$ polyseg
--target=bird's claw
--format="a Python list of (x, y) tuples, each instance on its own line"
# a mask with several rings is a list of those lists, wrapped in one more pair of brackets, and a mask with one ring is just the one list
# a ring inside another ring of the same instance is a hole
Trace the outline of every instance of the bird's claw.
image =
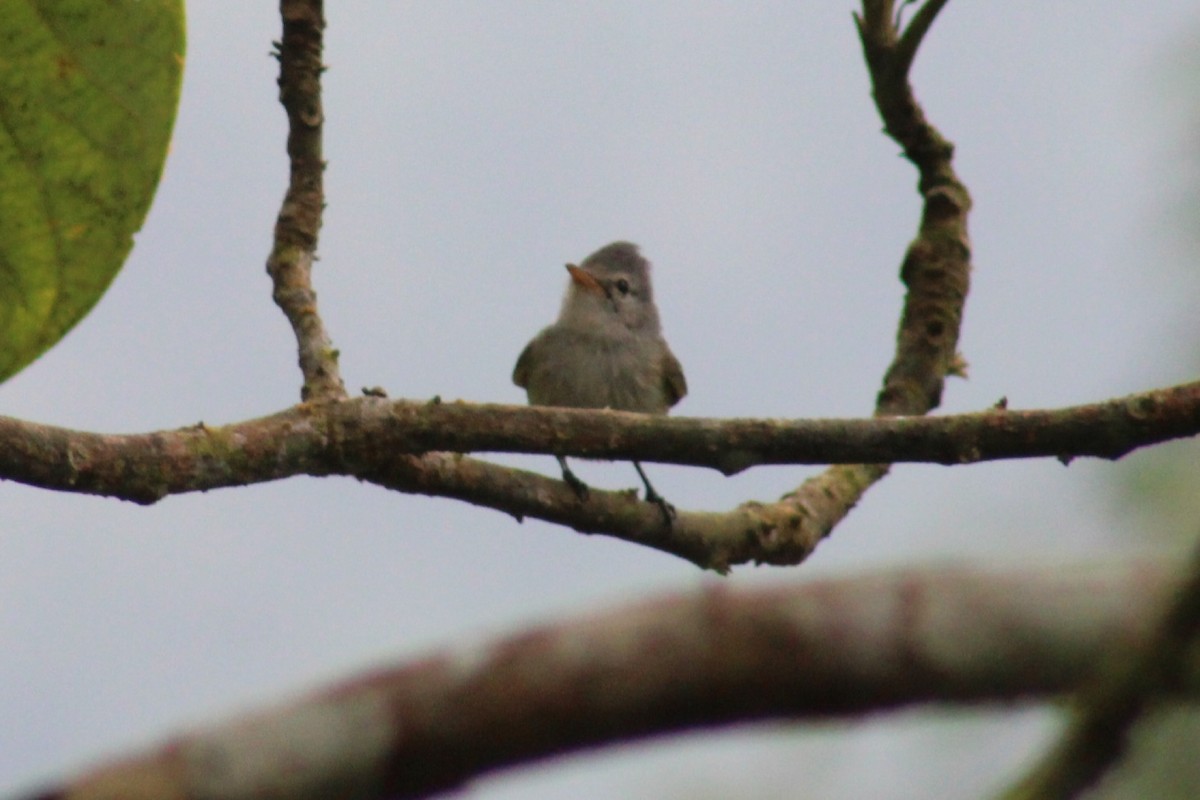
[(675, 507), (655, 492), (648, 491), (645, 498), (646, 502), (655, 504), (661, 510), (666, 526), (671, 527), (677, 516)]
[(574, 492), (580, 501), (586, 501), (589, 496), (589, 487), (571, 471), (564, 456), (556, 456), (562, 473), (562, 479)]
[(585, 501), (589, 498), (590, 491), (588, 486), (572, 472), (566, 471), (563, 475), (563, 480), (574, 492), (580, 501)]

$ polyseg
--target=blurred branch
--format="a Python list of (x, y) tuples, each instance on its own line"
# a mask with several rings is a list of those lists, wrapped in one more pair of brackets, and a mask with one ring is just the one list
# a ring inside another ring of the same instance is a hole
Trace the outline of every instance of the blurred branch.
[(325, 25), (322, 0), (281, 0), (282, 38), (278, 45), (280, 101), (287, 112), (289, 127), (287, 146), (290, 163), (290, 182), (277, 218), (273, 247), (266, 266), (273, 283), (273, 297), (293, 328), (298, 343), (299, 361), (304, 380), (301, 395), (302, 400), (337, 399), (347, 397), (337, 362), (337, 355), (319, 314), (311, 277), (324, 208), (322, 137), (323, 116), (321, 93), (323, 31)]
[[(852, 420), (715, 420), (574, 409), (396, 401), (371, 397), (327, 403), (307, 403), (270, 416), (221, 427), (198, 426), (143, 434), (107, 435), (76, 431), (0, 417), (0, 478), (47, 488), (152, 503), (168, 495), (259, 483), (300, 475), (348, 475), (407, 492), (452, 497), (520, 516), (530, 516), (647, 545), (720, 572), (737, 563), (795, 564), (819, 544), (824, 516), (795, 499), (776, 504), (746, 503), (726, 513), (680, 512), (672, 526), (665, 526), (657, 506), (638, 500), (635, 493), (594, 490), (584, 502), (561, 481), (463, 456), (465, 452), (521, 452), (653, 461), (711, 467), (731, 473), (752, 465), (856, 462), (865, 459), (954, 463), (1052, 456), (1065, 461), (1083, 455), (1116, 458), (1138, 447), (1200, 432), (1200, 382), (1095, 404), (1047, 411), (990, 410), (982, 413), (922, 418), (888, 417)], [(853, 496), (856, 466), (836, 466), (830, 472), (846, 472), (833, 484)], [(836, 505), (843, 497), (817, 498)]]
[(1074, 688), (1115, 645), (1142, 645), (1152, 636), (1152, 611), (1179, 584), (1176, 574), (1163, 562), (1001, 572), (936, 567), (754, 590), (708, 589), (670, 596), (522, 633), (487, 645), (453, 649), (427, 658), (374, 671), (279, 708), (172, 739), (159, 749), (121, 759), (38, 795), (39, 800), (196, 797), (295, 798), (325, 796), (376, 798), (418, 797), (452, 788), (487, 772), (596, 746), (667, 733), (773, 719), (814, 720), (928, 703), (976, 704), (1045, 698)]
[(1187, 578), (1172, 596), (1164, 599), (1165, 614), (1160, 615), (1161, 622), (1145, 642), (1111, 647), (1101, 663), (1108, 665), (1076, 699), (1078, 710), (1062, 739), (1023, 780), (1002, 796), (1007, 800), (1053, 800), (1078, 797), (1119, 761), (1126, 749), (1131, 728), (1153, 703), (1179, 691), (1193, 675), (1195, 647), (1200, 636), (1200, 550), (1198, 546)]

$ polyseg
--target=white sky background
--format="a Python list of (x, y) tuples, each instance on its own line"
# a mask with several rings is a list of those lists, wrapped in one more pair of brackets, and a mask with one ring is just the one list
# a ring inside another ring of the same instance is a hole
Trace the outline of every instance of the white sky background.
[[(522, 345), (555, 315), (566, 278), (562, 266), (619, 237), (638, 242), (652, 261), (665, 330), (692, 387), (677, 413), (698, 416), (860, 416), (869, 412), (891, 351), (902, 294), (897, 267), (920, 213), (913, 170), (880, 132), (847, 3), (723, 2), (363, 2), (330, 4), (327, 61), (327, 213), (315, 283), (350, 389), (381, 384), (394, 396), (523, 403), (509, 372)], [(400, 495), (345, 479), (299, 480), (167, 499), (153, 508), (0, 484), (0, 783), (0, 795), (182, 728), (281, 699), (353, 670), (643, 596), (720, 580), (651, 550), (443, 500)], [(916, 61), (916, 90), (933, 122), (958, 146), (957, 167), (973, 194), (974, 280), (962, 340), (972, 379), (948, 383), (943, 411), (981, 410), (1005, 395), (1014, 409), (1076, 404), (1188, 379), (1176, 266), (1187, 262), (1177, 230), (1189, 79), (1182, 55), (1200, 32), (1196, 3), (959, 3), (949, 4)], [(284, 114), (276, 102), (275, 3), (192, 2), (184, 99), (164, 182), (130, 261), (95, 311), (56, 348), (0, 389), (0, 413), (59, 425), (113, 432), (232, 422), (274, 411), (299, 399), (295, 347), (262, 269), (286, 175)], [(912, 713), (845, 727), (771, 729), (573, 759), (477, 783), (468, 794), (482, 798), (779, 797), (805, 789), (823, 798), (973, 796), (1001, 785), (1050, 731), (1041, 714), (1000, 712), (943, 719)], [(726, 583), (744, 585), (938, 560), (994, 565), (1091, 558), (1139, 548), (1101, 496), (1108, 463), (1043, 461), (954, 468), (899, 466), (799, 570), (739, 568)], [(724, 509), (750, 497), (771, 501), (815, 470), (762, 468), (737, 477), (651, 464), (655, 485), (680, 508)], [(581, 477), (608, 489), (636, 485), (631, 466), (580, 463)], [(550, 457), (502, 459), (556, 475)]]

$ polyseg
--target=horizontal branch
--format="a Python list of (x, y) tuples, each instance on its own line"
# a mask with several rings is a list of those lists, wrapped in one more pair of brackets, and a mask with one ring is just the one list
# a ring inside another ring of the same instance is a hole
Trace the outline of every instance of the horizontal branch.
[(1153, 633), (1155, 612), (1179, 581), (1167, 563), (1149, 563), (1003, 572), (966, 569), (909, 569), (850, 579), (824, 580), (766, 590), (706, 589), (647, 602), (527, 632), (484, 646), (446, 651), (425, 659), (372, 672), (277, 709), (173, 739), (164, 747), (105, 766), (37, 796), (42, 800), (116, 798), (353, 796), (367, 798), (417, 797), (454, 787), (487, 772), (567, 752), (659, 734), (773, 719), (820, 719), (925, 703), (985, 703), (1044, 698), (1074, 689), (1117, 647), (1141, 645)]
[[(652, 547), (720, 572), (740, 563), (797, 564), (830, 532), (823, 503), (842, 508), (880, 462), (927, 461), (942, 463), (1053, 456), (1065, 461), (1076, 456), (1119, 457), (1135, 448), (1200, 432), (1200, 382), (1095, 404), (1047, 411), (992, 410), (981, 413), (928, 418), (893, 417), (837, 420), (723, 420), (656, 417), (618, 412), (357, 398), (353, 400), (303, 404), (267, 417), (219, 427), (201, 424), (170, 431), (125, 435), (82, 432), (0, 417), (0, 478), (50, 489), (95, 494), (150, 504), (168, 495), (266, 482), (298, 475), (354, 477), (401, 491), (456, 498), (523, 517), (530, 516)], [(632, 491), (593, 491), (583, 502), (563, 482), (460, 455), (472, 451), (547, 453), (714, 467), (728, 474), (759, 464), (845, 463), (819, 491), (806, 491), (807, 483), (774, 503), (747, 502), (729, 512), (682, 512), (666, 526), (656, 505), (640, 502)]]
[(730, 475), (756, 465), (894, 462), (964, 463), (1018, 458), (1094, 456), (1115, 459), (1141, 446), (1200, 433), (1200, 386), (1198, 382), (1097, 403), (1050, 410), (1017, 411), (1000, 409), (948, 416), (797, 420), (665, 417), (608, 411), (359, 398), (341, 402), (300, 405), (267, 417), (219, 427), (203, 425), (143, 434), (95, 434), (0, 417), (0, 477), (46, 488), (111, 496), (148, 503), (167, 495), (263, 482), (301, 474), (369, 476), (403, 454), (494, 452), (552, 454), (709, 467)]
[(387, 425), (353, 432), (355, 446), (372, 444), (387, 451), (415, 453), (428, 451), (542, 453), (620, 460), (640, 460), (717, 469), (728, 476), (761, 465), (899, 462), (965, 463), (1020, 458), (1093, 456), (1114, 459), (1144, 445), (1200, 433), (1200, 386), (1199, 382), (1091, 404), (1051, 410), (1013, 411), (996, 408), (980, 413), (930, 417), (807, 420), (670, 418), (618, 412), (514, 407), (487, 405), (394, 403), (380, 411), (390, 417)]

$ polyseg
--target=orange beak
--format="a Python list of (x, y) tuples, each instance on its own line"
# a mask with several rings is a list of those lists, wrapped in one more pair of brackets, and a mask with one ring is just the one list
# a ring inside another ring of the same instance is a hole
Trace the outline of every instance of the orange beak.
[(590, 273), (579, 267), (573, 264), (565, 264), (566, 268), (570, 274), (572, 280), (576, 285), (585, 290), (604, 297), (606, 293), (603, 287)]

